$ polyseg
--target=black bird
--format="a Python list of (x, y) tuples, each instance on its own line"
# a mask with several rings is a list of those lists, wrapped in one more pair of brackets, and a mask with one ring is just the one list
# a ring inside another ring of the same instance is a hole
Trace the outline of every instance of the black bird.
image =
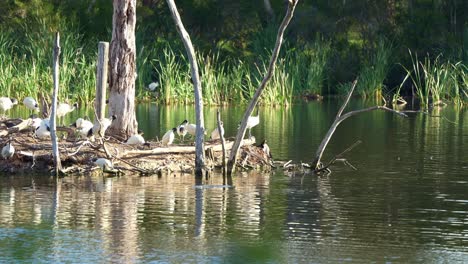
[(268, 147), (267, 142), (265, 138), (259, 145), (256, 146), (264, 151), (263, 152), (267, 155), (265, 156), (270, 157), (268, 158), (273, 159), (272, 154), (271, 154), (269, 146)]

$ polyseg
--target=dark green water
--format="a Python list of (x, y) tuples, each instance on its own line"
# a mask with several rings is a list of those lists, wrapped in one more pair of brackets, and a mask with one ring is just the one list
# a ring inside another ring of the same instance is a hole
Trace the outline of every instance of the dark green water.
[[(270, 174), (245, 173), (234, 176), (232, 187), (223, 186), (223, 178), (215, 175), (197, 187), (191, 175), (170, 175), (164, 176), (107, 178), (99, 176), (66, 177), (56, 184), (55, 179), (43, 175), (3, 176), (0, 182), (0, 262), (131, 263), (367, 263), (468, 263), (468, 114), (465, 109), (459, 110), (448, 107), (431, 112), (439, 117), (417, 114), (404, 118), (382, 112), (367, 113), (347, 120), (338, 128), (325, 154), (325, 160), (342, 151), (357, 140), (364, 141), (345, 157), (358, 171), (337, 163), (328, 177), (277, 172)], [(276, 159), (310, 162), (318, 145), (335, 115), (338, 105), (336, 101), (295, 105), (288, 109), (261, 108), (261, 125), (251, 131), (259, 141), (266, 137)], [(156, 138), (185, 118), (194, 119), (193, 107), (170, 107), (158, 108), (154, 105), (140, 105), (138, 109), (139, 122), (147, 138)], [(222, 108), (222, 115), (228, 136), (234, 136), (243, 107)], [(215, 109), (206, 109), (206, 126), (211, 130), (214, 126)], [(357, 109), (366, 105), (361, 102), (352, 102), (350, 109)]]

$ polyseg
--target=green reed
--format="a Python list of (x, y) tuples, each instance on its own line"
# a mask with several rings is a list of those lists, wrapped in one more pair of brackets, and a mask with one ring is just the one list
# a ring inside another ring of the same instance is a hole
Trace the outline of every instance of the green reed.
[(375, 52), (371, 55), (369, 60), (365, 63), (359, 74), (357, 83), (356, 92), (363, 97), (370, 97), (379, 98), (382, 96), (384, 88), (384, 81), (390, 69), (391, 63), (391, 57), (393, 49), (392, 44), (384, 40), (380, 40), (377, 44)]
[[(260, 103), (264, 105), (268, 105), (279, 106), (277, 105), (287, 106), (291, 104), (294, 86), (287, 70), (285, 59), (278, 59), (274, 72), (262, 95)], [(256, 82), (258, 86), (263, 79), (263, 75), (267, 70), (267, 61), (261, 65), (263, 66), (257, 68), (258, 72)]]
[[(40, 94), (50, 95), (53, 89), (52, 76), (52, 61), (53, 41), (55, 33), (48, 28), (42, 20), (37, 22), (32, 28), (31, 24), (26, 24), (17, 32), (2, 31), (0, 41), (0, 57), (2, 61), (0, 83), (0, 91), (3, 96), (9, 96), (21, 99), (28, 96), (36, 97)], [(95, 92), (95, 63), (96, 59), (95, 52), (85, 54), (82, 36), (71, 26), (64, 25), (61, 35), (60, 80), (59, 101), (74, 101), (89, 102), (93, 100)]]
[(466, 67), (462, 62), (453, 63), (449, 61), (442, 61), (442, 56), (440, 55), (432, 60), (427, 55), (422, 62), (418, 58), (416, 54), (413, 58), (411, 51), (409, 51), (412, 63), (412, 70), (405, 68), (407, 75), (403, 82), (410, 78), (416, 94), (419, 98), (423, 106), (429, 106), (429, 103), (438, 104), (443, 103), (443, 100), (450, 100), (457, 104), (463, 104), (466, 99), (467, 101), (467, 93), (466, 74)]

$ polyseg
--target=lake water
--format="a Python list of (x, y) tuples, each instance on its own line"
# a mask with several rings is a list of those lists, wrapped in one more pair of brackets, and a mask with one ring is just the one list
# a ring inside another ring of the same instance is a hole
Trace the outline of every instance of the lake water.
[[(182, 174), (142, 177), (135, 175), (111, 178), (98, 175), (62, 178), (58, 181), (46, 175), (3, 175), (0, 181), (0, 262), (131, 263), (415, 263), (468, 263), (468, 110), (449, 107), (432, 111), (432, 116), (412, 113), (407, 119), (384, 112), (370, 112), (348, 119), (339, 126), (325, 153), (325, 161), (342, 151), (358, 140), (363, 142), (345, 156), (356, 169), (337, 163), (328, 177), (297, 173), (286, 174), (279, 170), (270, 174), (241, 173), (232, 177), (232, 186), (226, 186), (221, 176), (214, 175), (197, 186), (192, 175)], [(275, 160), (312, 161), (317, 147), (333, 120), (340, 101), (297, 104), (287, 109), (260, 108), (261, 124), (251, 131), (258, 141), (267, 138)], [(153, 104), (141, 104), (137, 111), (139, 123), (147, 138), (154, 139), (186, 118), (194, 120), (193, 107), (159, 107)], [(244, 106), (221, 108), (227, 136), (234, 136)], [(216, 108), (205, 108), (206, 127), (211, 131), (215, 124)], [(370, 104), (360, 101), (352, 101), (349, 109), (359, 109)], [(11, 115), (28, 115), (17, 108)], [(74, 113), (66, 123), (84, 113)]]

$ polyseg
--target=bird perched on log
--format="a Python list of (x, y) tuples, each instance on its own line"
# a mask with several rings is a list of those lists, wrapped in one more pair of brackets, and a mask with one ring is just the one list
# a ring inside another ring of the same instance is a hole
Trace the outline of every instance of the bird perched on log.
[(212, 131), (210, 139), (211, 138), (212, 140), (219, 139), (220, 139), (220, 133), (223, 137), (224, 136), (224, 132), (225, 132), (224, 130), (223, 123), (221, 120), (220, 124), (221, 130), (221, 134), (218, 130), (218, 127), (217, 127)]
[(175, 137), (175, 133), (177, 133), (177, 128), (172, 128), (172, 129), (166, 132), (163, 137), (161, 142), (162, 142), (163, 145), (167, 146), (173, 143)]
[(140, 130), (138, 130), (138, 133), (133, 135), (126, 140), (125, 143), (131, 145), (142, 145), (146, 144), (145, 141), (145, 140), (142, 135), (143, 135), (143, 132)]
[[(96, 122), (93, 126), (88, 132), (88, 137), (90, 137), (93, 135), (99, 134), (103, 136), (105, 135), (105, 132), (112, 123), (116, 118), (116, 117), (117, 116), (113, 115), (109, 118), (105, 118), (99, 123), (100, 122)], [(102, 124), (102, 128), (101, 126)]]
[(4, 159), (8, 159), (12, 157), (14, 155), (15, 151), (15, 149), (11, 143), (11, 138), (6, 145), (2, 148), (1, 154)]
[(267, 144), (267, 140), (265, 138), (257, 147), (263, 150), (263, 151), (267, 157), (271, 159), (273, 158), (269, 147)]
[(4, 115), (6, 111), (10, 109), (15, 105), (18, 104), (18, 100), (13, 98), (4, 97), (0, 97), (0, 109)]
[(72, 125), (69, 126), (74, 127), (75, 127), (79, 133), (81, 135), (79, 136), (87, 137), (90, 130), (93, 128), (94, 124), (90, 121), (82, 118), (78, 118)]
[(177, 128), (177, 134), (182, 137), (182, 143), (184, 140), (184, 138), (187, 133), (186, 127), (188, 123), (188, 120), (184, 120)]
[(32, 97), (26, 97), (25, 99), (24, 97), (23, 103), (25, 106), (25, 107), (34, 112), (40, 111), (39, 110), (39, 106), (35, 99)]

